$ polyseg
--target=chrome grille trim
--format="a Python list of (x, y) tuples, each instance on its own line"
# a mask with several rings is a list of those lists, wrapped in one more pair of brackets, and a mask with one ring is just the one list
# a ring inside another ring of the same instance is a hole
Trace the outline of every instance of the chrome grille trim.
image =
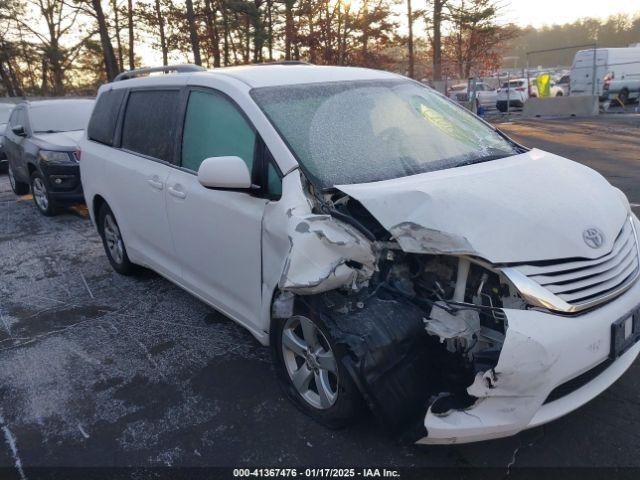
[(574, 259), (540, 262), (532, 264), (520, 264), (502, 268), (502, 272), (509, 278), (524, 298), (534, 305), (566, 313), (572, 313), (591, 308), (612, 299), (630, 287), (640, 277), (640, 247), (633, 218), (629, 216), (615, 241), (611, 252), (601, 257), (591, 260)]

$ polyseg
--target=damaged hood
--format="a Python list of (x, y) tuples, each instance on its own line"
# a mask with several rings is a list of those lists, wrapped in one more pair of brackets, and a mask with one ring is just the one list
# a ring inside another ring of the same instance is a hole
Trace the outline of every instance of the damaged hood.
[[(628, 209), (624, 197), (598, 173), (582, 165), (544, 151), (535, 149), (526, 153), (488, 162), (372, 183), (336, 186), (340, 190), (357, 200), (391, 233), (404, 251), (418, 253), (475, 255), (494, 263), (526, 262), (576, 257), (597, 258), (609, 252), (628, 215)], [(599, 247), (593, 248), (584, 241), (585, 229), (598, 228), (605, 238)]]

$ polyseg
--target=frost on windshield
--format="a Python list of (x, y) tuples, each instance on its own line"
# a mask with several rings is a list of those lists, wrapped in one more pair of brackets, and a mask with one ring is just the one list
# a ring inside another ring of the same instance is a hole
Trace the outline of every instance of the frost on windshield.
[(364, 82), (338, 82), (287, 87), (284, 92), (281, 87), (255, 90), (252, 94), (288, 143), (310, 176), (324, 187), (382, 180), (452, 167), (516, 153), (514, 146), (468, 112), (428, 89), (409, 81), (368, 81)]
[(32, 128), (34, 132), (61, 132), (82, 130), (86, 128), (92, 111), (94, 102), (91, 100), (66, 100), (64, 101), (46, 102), (40, 103), (36, 102), (30, 106), (31, 113), (30, 118)]

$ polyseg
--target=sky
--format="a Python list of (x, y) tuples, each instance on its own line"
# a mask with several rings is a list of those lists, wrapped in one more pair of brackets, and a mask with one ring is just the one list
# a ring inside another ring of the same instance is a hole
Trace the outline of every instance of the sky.
[(535, 27), (539, 27), (545, 24), (557, 24), (570, 23), (582, 17), (598, 17), (603, 18), (620, 13), (634, 14), (640, 11), (640, 2), (636, 0), (506, 0), (504, 10), (504, 20), (513, 22), (522, 26), (531, 25)]

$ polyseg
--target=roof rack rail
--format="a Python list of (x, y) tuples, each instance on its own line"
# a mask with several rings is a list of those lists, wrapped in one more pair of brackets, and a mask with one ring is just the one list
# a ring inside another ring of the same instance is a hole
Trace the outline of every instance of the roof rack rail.
[(115, 82), (130, 79), (142, 75), (158, 72), (170, 73), (171, 72), (181, 73), (205, 71), (206, 69), (198, 65), (190, 64), (181, 64), (177, 65), (168, 65), (156, 67), (144, 68), (122, 72), (115, 77), (113, 81)]
[(253, 63), (252, 66), (261, 66), (282, 65), (313, 65), (311, 63), (299, 60), (284, 60), (286, 61), (265, 62)]

